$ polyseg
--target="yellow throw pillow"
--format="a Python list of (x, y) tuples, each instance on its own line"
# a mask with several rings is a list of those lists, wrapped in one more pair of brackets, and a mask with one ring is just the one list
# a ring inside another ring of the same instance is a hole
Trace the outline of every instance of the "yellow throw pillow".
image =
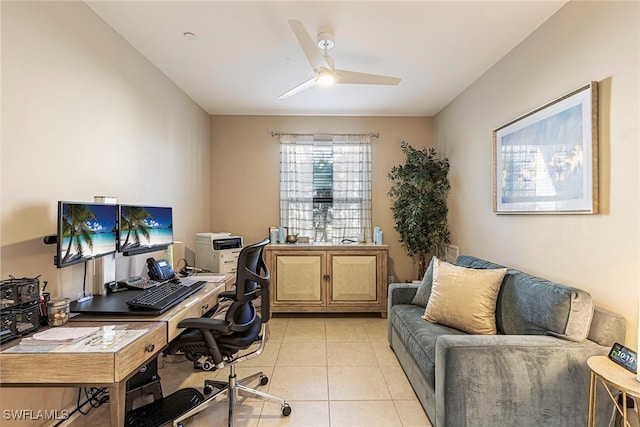
[(448, 326), (473, 334), (496, 334), (495, 310), (498, 294), (507, 269), (475, 269), (456, 266), (435, 258), (433, 269), (433, 283), (431, 293), (424, 314), (422, 318), (433, 323), (437, 323)]

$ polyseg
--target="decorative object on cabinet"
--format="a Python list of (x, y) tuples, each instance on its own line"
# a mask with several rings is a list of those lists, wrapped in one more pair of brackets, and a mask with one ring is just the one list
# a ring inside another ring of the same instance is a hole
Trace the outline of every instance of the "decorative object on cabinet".
[(447, 220), (447, 197), (450, 187), (448, 177), (449, 163), (447, 158), (438, 159), (435, 148), (425, 148), (418, 150), (409, 145), (406, 141), (401, 141), (401, 148), (406, 157), (405, 165), (394, 166), (388, 174), (388, 178), (392, 181), (392, 186), (387, 195), (393, 199), (392, 210), (394, 219), (396, 224), (395, 229), (400, 235), (400, 241), (407, 250), (409, 255), (419, 264), (419, 277), (423, 277), (427, 264), (427, 256), (440, 246), (448, 244), (450, 240), (450, 235)]
[(599, 212), (598, 192), (598, 82), (592, 82), (571, 93), (547, 104), (499, 128), (494, 131), (493, 211), (497, 213), (569, 213), (594, 214)]

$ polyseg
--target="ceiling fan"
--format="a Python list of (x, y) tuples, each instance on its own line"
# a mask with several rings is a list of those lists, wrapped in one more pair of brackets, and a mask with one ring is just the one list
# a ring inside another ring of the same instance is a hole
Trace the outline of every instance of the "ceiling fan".
[(328, 55), (327, 51), (334, 46), (333, 34), (329, 32), (321, 32), (318, 36), (318, 44), (315, 43), (301, 22), (297, 20), (288, 20), (292, 30), (303, 50), (314, 72), (314, 76), (279, 96), (279, 99), (286, 98), (316, 85), (345, 84), (393, 85), (398, 85), (402, 79), (399, 78), (365, 73), (336, 69), (333, 58)]

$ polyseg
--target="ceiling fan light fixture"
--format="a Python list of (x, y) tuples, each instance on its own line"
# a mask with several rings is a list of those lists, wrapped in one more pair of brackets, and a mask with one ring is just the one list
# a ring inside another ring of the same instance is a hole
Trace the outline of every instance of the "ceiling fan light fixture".
[[(333, 33), (329, 31), (323, 31), (318, 34), (317, 43), (313, 40), (309, 33), (301, 22), (297, 20), (289, 20), (289, 24), (293, 33), (304, 53), (314, 73), (313, 77), (285, 93), (279, 96), (280, 99), (289, 97), (306, 89), (315, 85), (329, 86), (336, 83), (347, 84), (390, 85), (398, 85), (402, 79), (399, 78), (346, 70), (336, 69), (334, 59), (328, 54), (328, 50), (334, 46), (334, 42)], [(317, 45), (322, 51), (317, 50)]]
[(334, 73), (330, 71), (323, 68), (322, 68), (318, 71), (317, 80), (316, 78), (317, 83), (324, 86), (328, 86), (333, 84), (337, 81), (336, 80)]
[(318, 34), (317, 43), (318, 47), (319, 47), (324, 50), (324, 49), (328, 50), (334, 47), (334, 37), (332, 33), (330, 32), (322, 32)]

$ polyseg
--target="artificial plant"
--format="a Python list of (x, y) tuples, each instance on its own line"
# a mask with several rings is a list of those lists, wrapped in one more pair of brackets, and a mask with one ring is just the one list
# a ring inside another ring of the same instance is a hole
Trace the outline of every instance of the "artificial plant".
[(388, 178), (393, 182), (388, 195), (393, 201), (391, 207), (395, 224), (395, 230), (400, 234), (400, 241), (414, 261), (418, 263), (420, 278), (424, 274), (427, 264), (427, 256), (441, 246), (450, 242), (450, 234), (447, 221), (447, 196), (450, 188), (450, 184), (448, 179), (449, 163), (447, 158), (439, 159), (434, 148), (425, 148), (418, 150), (409, 145), (406, 141), (401, 141), (401, 148), (406, 157), (405, 165), (394, 166), (388, 174)]

